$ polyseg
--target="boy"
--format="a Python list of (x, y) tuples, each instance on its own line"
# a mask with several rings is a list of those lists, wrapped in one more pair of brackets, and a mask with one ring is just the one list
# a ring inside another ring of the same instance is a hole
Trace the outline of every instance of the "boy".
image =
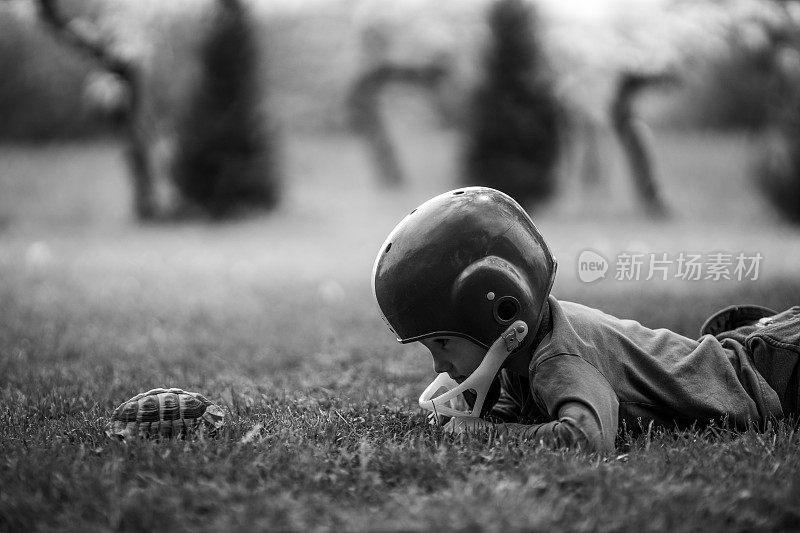
[[(653, 425), (683, 427), (723, 420), (739, 430), (798, 413), (798, 360), (800, 356), (800, 306), (779, 314), (758, 306), (731, 307), (707, 320), (697, 341), (665, 329), (650, 329), (632, 320), (623, 320), (578, 304), (558, 300), (550, 295), (556, 269), (555, 259), (528, 215), (514, 200), (497, 190), (472, 186), (436, 196), (415, 209), (398, 224), (379, 251), (372, 273), (373, 290), (383, 318), (402, 343), (418, 341), (430, 350), (438, 377), (422, 394), (419, 405), (434, 411), (437, 421), (452, 417), (445, 428), (455, 433), (492, 425), (496, 419), (498, 431), (511, 432), (551, 445), (601, 451), (612, 450), (620, 424), (632, 429)], [(451, 406), (460, 394), (472, 402), (472, 411), (458, 411)], [(442, 388), (450, 390), (434, 397)]]

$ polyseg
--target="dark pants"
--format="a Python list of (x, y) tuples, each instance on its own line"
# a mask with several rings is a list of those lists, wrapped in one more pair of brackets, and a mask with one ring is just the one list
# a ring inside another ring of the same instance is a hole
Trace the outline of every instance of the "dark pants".
[(795, 306), (780, 313), (758, 306), (735, 306), (721, 310), (706, 321), (701, 330), (701, 334), (713, 334), (720, 340), (731, 339), (741, 344), (753, 360), (754, 366), (778, 395), (785, 416), (797, 419), (800, 411), (800, 306)]

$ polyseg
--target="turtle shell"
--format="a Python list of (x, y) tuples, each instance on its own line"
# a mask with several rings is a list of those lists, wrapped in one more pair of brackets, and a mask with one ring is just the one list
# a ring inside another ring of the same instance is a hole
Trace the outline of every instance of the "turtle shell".
[(183, 436), (197, 430), (207, 430), (212, 433), (225, 424), (225, 415), (223, 410), (198, 393), (185, 391), (177, 388), (157, 388), (139, 394), (117, 407), (113, 413), (106, 432), (109, 437), (117, 437), (121, 439), (134, 436), (145, 437), (162, 437), (169, 438)]

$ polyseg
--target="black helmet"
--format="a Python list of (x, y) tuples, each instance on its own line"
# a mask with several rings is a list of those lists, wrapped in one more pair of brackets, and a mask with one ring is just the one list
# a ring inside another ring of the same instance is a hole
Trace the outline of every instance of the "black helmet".
[[(523, 320), (535, 334), (554, 279), (557, 264), (546, 243), (528, 215), (511, 197), (499, 191), (484, 187), (467, 187), (441, 194), (425, 202), (403, 219), (390, 234), (377, 255), (372, 274), (374, 294), (383, 317), (400, 342), (406, 343), (440, 335), (464, 337), (488, 349), (512, 323)], [(528, 346), (534, 339), (533, 333), (519, 348)]]

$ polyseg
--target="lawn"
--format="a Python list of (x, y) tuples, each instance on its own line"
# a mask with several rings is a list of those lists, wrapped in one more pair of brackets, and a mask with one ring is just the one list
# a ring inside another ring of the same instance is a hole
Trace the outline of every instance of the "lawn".
[[(617, 452), (607, 455), (549, 451), (487, 435), (454, 440), (427, 426), (415, 399), (433, 375), (429, 357), (418, 347), (397, 345), (377, 315), (368, 280), (375, 252), (396, 221), (427, 197), (455, 186), (457, 144), (450, 133), (399, 125), (410, 184), (398, 190), (382, 190), (371, 177), (363, 148), (348, 135), (292, 135), (285, 140), (286, 199), (275, 213), (217, 225), (195, 222), (139, 225), (131, 219), (128, 186), (118, 145), (0, 146), (0, 530), (376, 530), (721, 531), (796, 530), (800, 528), (800, 436), (785, 425), (737, 436), (722, 429), (621, 435)], [(665, 196), (674, 211), (668, 220), (652, 220), (641, 215), (617, 162), (610, 163), (612, 179), (602, 191), (586, 192), (567, 182), (561, 199), (533, 214), (560, 261), (555, 295), (695, 336), (704, 317), (727, 304), (749, 302), (780, 308), (800, 302), (800, 230), (778, 223), (746, 178), (748, 141), (744, 137), (663, 133), (658, 152)], [(160, 386), (199, 391), (228, 411), (228, 423), (216, 438), (119, 443), (105, 438), (104, 425), (115, 406), (141, 391)], [(577, 257), (589, 248), (611, 259), (621, 253), (760, 253), (764, 257), (757, 280), (615, 280), (613, 269), (605, 279), (586, 285), (577, 278)]]

